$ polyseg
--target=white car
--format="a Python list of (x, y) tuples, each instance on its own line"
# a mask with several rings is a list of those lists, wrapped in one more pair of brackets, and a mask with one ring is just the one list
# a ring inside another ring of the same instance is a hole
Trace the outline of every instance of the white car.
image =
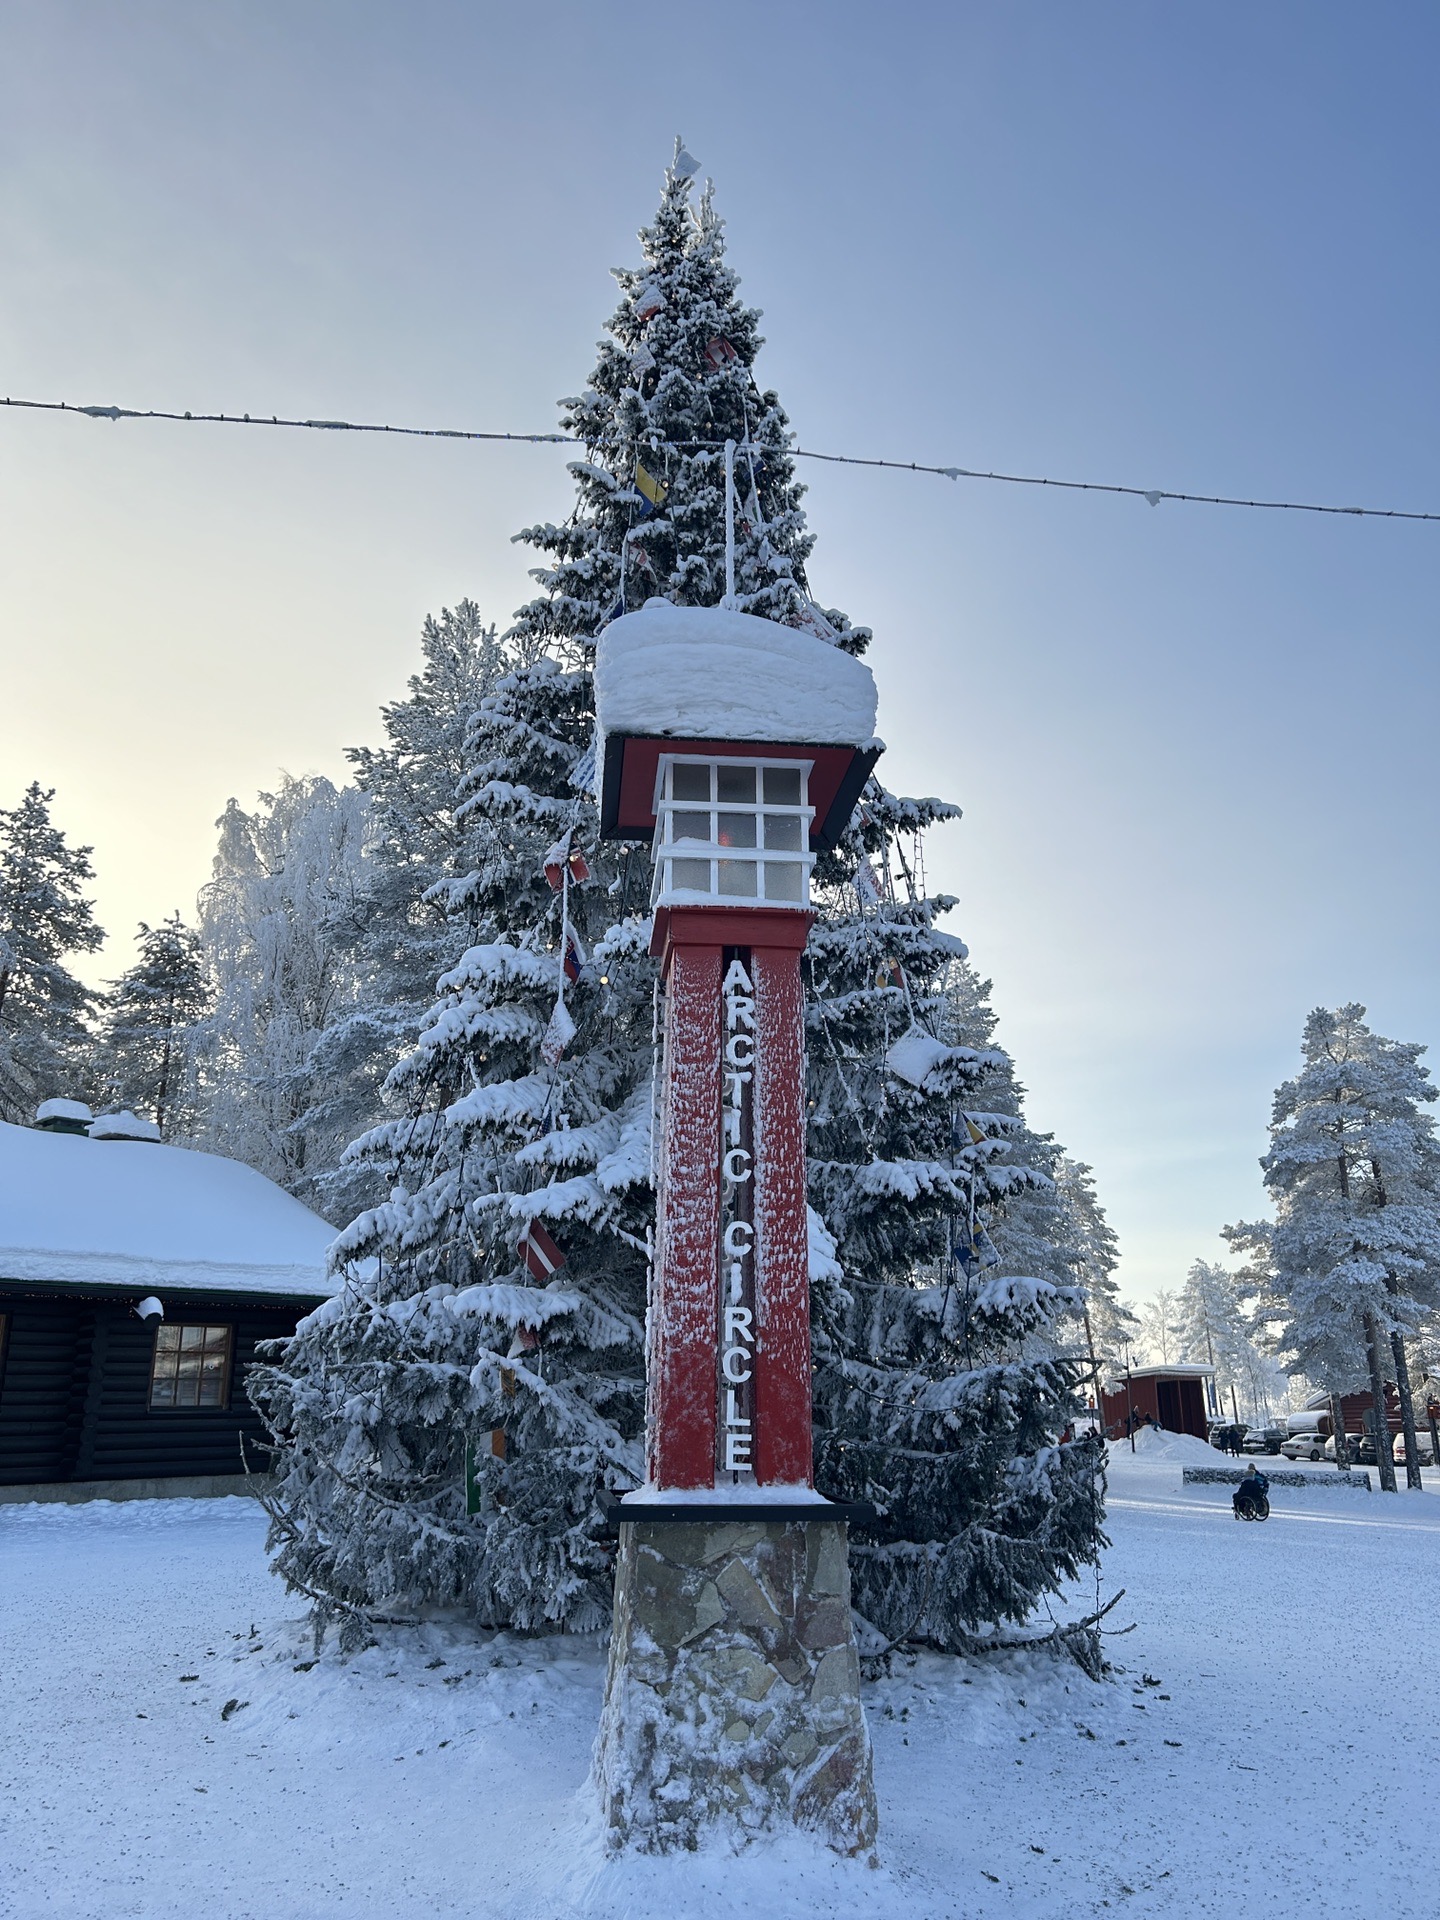
[(1302, 1459), (1317, 1462), (1326, 1459), (1326, 1437), (1318, 1433), (1302, 1433), (1288, 1436), (1282, 1443), (1281, 1452), (1287, 1459), (1294, 1460)]

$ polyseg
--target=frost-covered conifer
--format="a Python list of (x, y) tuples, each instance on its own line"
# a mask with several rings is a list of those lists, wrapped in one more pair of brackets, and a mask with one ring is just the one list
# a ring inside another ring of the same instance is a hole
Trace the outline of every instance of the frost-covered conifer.
[[(421, 634), (424, 667), (409, 680), (408, 697), (381, 710), (387, 746), (349, 750), (358, 786), (368, 801), (363, 889), (334, 926), (335, 943), (355, 979), (354, 998), (319, 1034), (311, 1058), (316, 1102), (300, 1122), (315, 1137), (346, 1144), (384, 1118), (383, 1081), (402, 1055), (413, 1046), (440, 977), (475, 939), (475, 925), (450, 909), (439, 887), (465, 869), (465, 831), (456, 816), (458, 790), (466, 769), (465, 734), (482, 700), (506, 667), (505, 651), (473, 601), (466, 600), (425, 619)], [(318, 1174), (330, 1217), (347, 1219), (385, 1193), (368, 1168), (352, 1161)]]
[(1079, 1366), (1060, 1353), (1061, 1319), (1078, 1306), (1073, 1251), (1041, 1223), (1040, 1202), (1061, 1226), (1042, 1144), (1025, 1128), (1010, 1058), (992, 1045), (946, 1044), (957, 1013), (953, 971), (965, 948), (934, 924), (955, 902), (925, 893), (904, 841), (959, 813), (945, 802), (902, 800), (872, 783), (850, 833), (816, 871), (819, 917), (807, 949), (811, 1199), (836, 1243), (836, 1270), (816, 1282), (814, 1315), (817, 1483), (827, 1494), (875, 1501), (884, 1518), (872, 1537), (851, 1544), (854, 1603), (888, 1638), (917, 1637), (954, 1648), (978, 1623), (1020, 1619), (1097, 1550), (1101, 1492), (1094, 1443), (1058, 1440), (1073, 1414)]
[(1212, 1365), (1218, 1405), (1222, 1413), (1244, 1401), (1251, 1422), (1269, 1421), (1273, 1407), (1284, 1403), (1284, 1372), (1252, 1337), (1235, 1276), (1219, 1264), (1195, 1260), (1180, 1292), (1176, 1314), (1180, 1360)]
[(199, 1094), (196, 1141), (247, 1162), (324, 1212), (326, 1201), (319, 1179), (336, 1164), (344, 1143), (323, 1120), (326, 1084), (315, 1054), (322, 1035), (354, 1004), (359, 984), (345, 953), (364, 914), (367, 802), (357, 788), (337, 788), (323, 777), (286, 778), (274, 794), (260, 794), (258, 811), (247, 815), (232, 799), (222, 817), (213, 879), (200, 896), (200, 933), (206, 964), (217, 989), (211, 1013), (191, 1031)]
[[(753, 381), (757, 315), (740, 304), (708, 192), (692, 210), (689, 180), (671, 171), (638, 268), (617, 273), (622, 296), (589, 386), (564, 412), (586, 445), (571, 518), (518, 535), (545, 557), (508, 641), (523, 660), (481, 705), (459, 812), (472, 871), (438, 893), (477, 941), (441, 978), (439, 1002), (387, 1091), (406, 1111), (356, 1142), (353, 1160), (385, 1169), (394, 1191), (341, 1236), (343, 1257), (380, 1266), (309, 1320), (253, 1387), (281, 1444), (276, 1530), (280, 1571), (362, 1632), (365, 1609), (450, 1601), (525, 1627), (594, 1624), (608, 1604), (608, 1558), (598, 1537), (600, 1489), (632, 1484), (641, 1471), (645, 1249), (654, 1211), (648, 1164), (654, 969), (648, 954), (648, 858), (594, 845), (591, 649), (606, 620), (653, 597), (713, 606), (725, 591), (724, 443), (737, 442), (736, 601), (861, 651), (869, 634), (811, 603), (803, 569), (809, 548), (778, 401)], [(859, 1604), (883, 1630), (956, 1645), (968, 1624), (1020, 1616), (1094, 1550), (1100, 1517), (1097, 1461), (1088, 1445), (1060, 1445), (1076, 1369), (1056, 1352), (1057, 1321), (1073, 1297), (1027, 1259), (988, 1271), (990, 1227), (1021, 1242), (1020, 1208), (1050, 1191), (1019, 1114), (1007, 1056), (948, 1034), (945, 985), (964, 948), (933, 923), (950, 905), (905, 876), (904, 843), (957, 811), (937, 801), (904, 801), (873, 783), (849, 838), (817, 871), (819, 918), (808, 959), (814, 1237), (819, 1482), (826, 1492), (878, 1499), (888, 1510), (879, 1538), (856, 1555)], [(542, 876), (578, 845), (590, 875), (570, 882), (569, 916), (591, 953), (557, 1015), (564, 902)], [(461, 1443), (478, 1446), (475, 1514), (460, 1506)], [(544, 1229), (526, 1264), (520, 1238), (532, 1218)], [(1033, 1232), (1060, 1279), (1071, 1269)]]
[(1440, 1174), (1433, 1117), (1422, 1108), (1437, 1099), (1418, 1044), (1392, 1041), (1370, 1031), (1363, 1007), (1353, 1003), (1334, 1010), (1316, 1009), (1305, 1023), (1302, 1072), (1276, 1090), (1270, 1145), (1260, 1164), (1277, 1212), (1275, 1222), (1242, 1223), (1224, 1230), (1228, 1242), (1250, 1258), (1244, 1281), (1261, 1294), (1260, 1316), (1277, 1324), (1277, 1344), (1296, 1370), (1335, 1397), (1368, 1386), (1376, 1408), (1381, 1484), (1394, 1491), (1394, 1468), (1384, 1411), (1386, 1378), (1395, 1381), (1406, 1431), (1408, 1477), (1418, 1485), (1417, 1447), (1405, 1339), (1416, 1332), (1424, 1309), (1440, 1303)]
[[(439, 980), (439, 1000), (388, 1089), (404, 1113), (361, 1136), (348, 1157), (383, 1167), (394, 1184), (388, 1200), (356, 1219), (336, 1247), (358, 1278), (310, 1320), (251, 1388), (283, 1443), (276, 1525), (279, 1570), (358, 1631), (363, 1608), (452, 1603), (521, 1628), (596, 1626), (609, 1608), (601, 1493), (634, 1486), (641, 1477), (646, 1236), (652, 1215), (649, 1156), (652, 995), (643, 855), (598, 849), (586, 769), (592, 725), (589, 676), (544, 658), (502, 680), (476, 716), (459, 814), (478, 865), (446, 890), (451, 910), (482, 936)], [(468, 1439), (478, 1511), (465, 1513), (462, 1466)], [(574, 980), (565, 978), (561, 940), (568, 925)]]
[(151, 1116), (164, 1137), (184, 1136), (194, 1123), (195, 1105), (188, 1044), (193, 1025), (208, 1011), (212, 992), (198, 935), (175, 914), (155, 928), (141, 921), (137, 937), (141, 958), (110, 986), (98, 1048), (97, 1077), (107, 1098), (120, 1107)]
[[(585, 391), (562, 403), (562, 424), (586, 445), (587, 457), (570, 465), (578, 489), (575, 510), (563, 524), (534, 525), (517, 536), (547, 557), (534, 576), (545, 592), (518, 614), (516, 634), (549, 649), (570, 639), (590, 644), (607, 619), (656, 595), (684, 605), (715, 606), (725, 591), (724, 481), (726, 441), (737, 444), (736, 600), (741, 610), (796, 625), (814, 621), (803, 566), (812, 548), (789, 450), (789, 426), (775, 392), (759, 389), (754, 373), (760, 315), (740, 302), (737, 277), (725, 261), (723, 228), (707, 186), (697, 208), (691, 205), (691, 180), (669, 170), (655, 221), (641, 231), (642, 265), (614, 271), (622, 294)], [(828, 610), (819, 623), (848, 633), (844, 617)]]
[(80, 1092), (90, 1038), (87, 1021), (97, 998), (63, 963), (71, 954), (95, 951), (106, 937), (94, 921), (92, 903), (83, 897), (83, 885), (94, 878), (89, 847), (71, 847), (51, 820), (50, 805), (55, 793), (33, 781), (14, 809), (0, 809), (0, 1119), (27, 1124), (38, 1100)]
[(1120, 1368), (1122, 1354), (1138, 1335), (1138, 1318), (1121, 1297), (1114, 1274), (1119, 1258), (1119, 1244), (1096, 1194), (1092, 1168), (1062, 1155), (1054, 1172), (1071, 1244), (1079, 1254), (1074, 1276), (1082, 1291), (1080, 1325), (1094, 1405), (1098, 1412), (1101, 1386)]

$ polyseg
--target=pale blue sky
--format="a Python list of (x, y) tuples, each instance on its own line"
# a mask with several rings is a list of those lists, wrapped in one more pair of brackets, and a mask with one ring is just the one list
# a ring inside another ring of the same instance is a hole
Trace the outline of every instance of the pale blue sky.
[[(1428, 5), (783, 4), (673, 10), (428, 4), (9, 1), (0, 12), (0, 392), (88, 401), (544, 430), (581, 381), (677, 130), (713, 177), (747, 296), (765, 310), (763, 362), (805, 445), (1176, 488), (1440, 509), (1434, 218), (1440, 25)], [(967, 817), (930, 847), (1043, 1125), (1095, 1166), (1136, 1293), (1175, 1282), (1224, 1221), (1255, 1211), (1267, 1107), (1312, 1003), (1358, 997), (1398, 1037), (1440, 1038), (1433, 980), (1437, 527), (1261, 514), (810, 468), (816, 591), (873, 626), (890, 783), (959, 799)], [(95, 843), (109, 974), (127, 961), (134, 921), (193, 906), (222, 806), (289, 771), (338, 773), (413, 668), (422, 615), (468, 593), (503, 622), (527, 590), (515, 528), (565, 509), (564, 453), (65, 420), (0, 412), (0, 803), (41, 777), (68, 832)]]

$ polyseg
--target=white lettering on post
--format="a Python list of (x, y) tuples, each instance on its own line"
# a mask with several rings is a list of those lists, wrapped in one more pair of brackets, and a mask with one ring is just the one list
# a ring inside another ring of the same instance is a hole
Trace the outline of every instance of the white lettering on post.
[(722, 981), (725, 1032), (721, 1136), (718, 1145), (718, 1169), (722, 1182), (723, 1251), (720, 1356), (720, 1470), (736, 1476), (753, 1473), (753, 1361), (756, 1342), (754, 1276), (755, 1230), (753, 1222), (754, 1194), (753, 1073), (756, 1057), (754, 986), (745, 964), (746, 955), (736, 953), (729, 962)]

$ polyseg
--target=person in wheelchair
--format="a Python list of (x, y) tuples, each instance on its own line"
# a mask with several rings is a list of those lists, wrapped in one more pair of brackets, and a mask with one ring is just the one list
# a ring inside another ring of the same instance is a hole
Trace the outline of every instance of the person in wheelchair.
[(1236, 1489), (1232, 1503), (1236, 1517), (1242, 1519), (1262, 1519), (1268, 1516), (1269, 1509), (1268, 1498), (1269, 1481), (1252, 1462), (1247, 1468), (1245, 1475)]

